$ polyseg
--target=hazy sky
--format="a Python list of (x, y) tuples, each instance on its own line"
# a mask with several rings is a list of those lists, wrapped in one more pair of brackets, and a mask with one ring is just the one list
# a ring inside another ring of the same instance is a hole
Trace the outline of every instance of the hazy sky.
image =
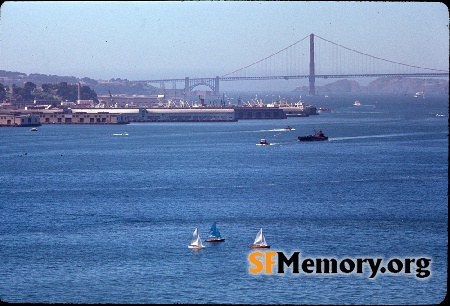
[(131, 80), (140, 80), (164, 78), (207, 77), (220, 76), (252, 63), (286, 47), (312, 33), (347, 47), (375, 56), (412, 65), (448, 70), (449, 56), (449, 15), (447, 6), (439, 2), (323, 2), (238, 1), (107, 2), (4, 2), (1, 7), (0, 24), (0, 70), (84, 77), (98, 79), (125, 78)]

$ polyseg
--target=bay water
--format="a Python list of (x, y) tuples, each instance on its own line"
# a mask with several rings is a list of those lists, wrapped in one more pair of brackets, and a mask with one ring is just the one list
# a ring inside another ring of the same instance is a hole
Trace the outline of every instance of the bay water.
[[(314, 106), (330, 108), (316, 116), (287, 118), (282, 120), (243, 120), (221, 123), (134, 123), (127, 125), (41, 125), (35, 133), (28, 128), (0, 128), (0, 300), (15, 303), (157, 303), (311, 304), (432, 304), (441, 302), (447, 294), (448, 264), (448, 97), (431, 96), (421, 99), (405, 96), (362, 96), (315, 97)], [(373, 278), (367, 265), (364, 273), (295, 273), (288, 267), (281, 273), (250, 273), (249, 255), (255, 250), (249, 248), (261, 227), (271, 251), (289, 254), (299, 251), (302, 258), (381, 258), (385, 259), (430, 258), (429, 277), (419, 278), (413, 268), (410, 273), (379, 273)], [(214, 221), (226, 241), (222, 243), (203, 243), (207, 248), (194, 250), (188, 248), (194, 229), (198, 228), (201, 238), (205, 240)], [(310, 134), (320, 129), (330, 138), (328, 142), (299, 142), (297, 136)], [(257, 146), (261, 138), (266, 138), (271, 146)], [(354, 99), (360, 99), (362, 106), (353, 106)], [(288, 124), (296, 130), (282, 130)]]

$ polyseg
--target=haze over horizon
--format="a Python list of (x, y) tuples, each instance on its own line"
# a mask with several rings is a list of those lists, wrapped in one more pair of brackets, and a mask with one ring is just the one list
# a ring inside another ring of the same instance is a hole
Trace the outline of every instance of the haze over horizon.
[[(6, 2), (2, 4), (0, 10), (0, 70), (66, 76), (85, 77), (108, 80), (114, 78), (133, 80), (144, 80), (164, 78), (205, 77), (220, 76), (250, 64), (284, 48), (313, 33), (344, 46), (378, 57), (417, 66), (448, 70), (449, 64), (449, 15), (447, 6), (440, 2), (355, 2), (219, 1), (121, 2)], [(257, 81), (238, 85), (221, 83), (221, 89), (255, 86), (267, 89), (274, 88), (293, 88), (309, 84), (307, 79), (286, 81)], [(369, 80), (357, 79), (358, 83), (365, 85)], [(316, 80), (318, 86), (330, 81)]]

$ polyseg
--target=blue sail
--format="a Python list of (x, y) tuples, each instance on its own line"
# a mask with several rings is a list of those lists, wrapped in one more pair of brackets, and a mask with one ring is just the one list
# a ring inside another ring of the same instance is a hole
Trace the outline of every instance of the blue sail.
[(222, 238), (221, 237), (220, 233), (216, 226), (216, 222), (214, 222), (211, 227), (210, 232), (210, 237)]

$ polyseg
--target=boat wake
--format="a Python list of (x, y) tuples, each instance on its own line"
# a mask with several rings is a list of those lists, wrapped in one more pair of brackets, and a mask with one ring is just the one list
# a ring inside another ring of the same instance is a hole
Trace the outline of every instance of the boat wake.
[(280, 132), (291, 131), (295, 131), (295, 128), (287, 129), (282, 128), (280, 129), (273, 129), (268, 131)]
[(266, 144), (259, 144), (261, 143), (255, 145), (260, 146), (267, 146), (276, 145), (274, 143)]
[(286, 145), (291, 143), (295, 143), (299, 142), (296, 140), (292, 140), (294, 141), (286, 142), (271, 142), (271, 143), (266, 145), (260, 144), (255, 144), (258, 146), (277, 146)]
[(342, 111), (337, 111), (334, 113), (339, 114), (337, 113), (346, 114), (382, 114), (382, 112), (378, 111), (360, 110), (352, 111), (354, 110), (340, 110)]
[(330, 138), (329, 141), (338, 141), (347, 140), (360, 139), (379, 138), (383, 138), (400, 137), (416, 135), (428, 135), (428, 133), (396, 133), (392, 134), (372, 135), (360, 136), (342, 137), (338, 137)]
[(259, 130), (255, 132), (284, 132), (293, 131), (296, 129), (294, 128), (290, 129), (278, 128), (280, 129), (275, 129), (263, 130)]
[(261, 132), (284, 132), (295, 131), (295, 128), (289, 129), (291, 130), (287, 129), (280, 128), (278, 129), (270, 129), (264, 130), (266, 129), (262, 130), (253, 130), (239, 131), (242, 132), (258, 133)]

